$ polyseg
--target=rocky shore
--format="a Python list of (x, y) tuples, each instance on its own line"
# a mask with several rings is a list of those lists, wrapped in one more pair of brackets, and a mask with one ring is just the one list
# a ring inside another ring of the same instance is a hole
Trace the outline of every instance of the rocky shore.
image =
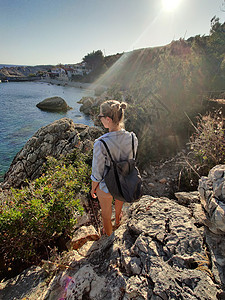
[(95, 90), (99, 88), (106, 89), (106, 86), (99, 86), (98, 84), (92, 83), (86, 83), (73, 81), (65, 80), (53, 79), (49, 78), (45, 78), (40, 80), (42, 82), (46, 82), (50, 84), (52, 84), (64, 86), (68, 86), (72, 87), (86, 89), (95, 91), (93, 90)]
[(83, 88), (88, 89), (92, 86), (91, 85), (90, 83), (84, 83), (72, 81), (66, 80), (62, 80), (47, 78), (45, 78), (40, 80), (42, 82), (46, 82), (52, 84), (65, 86), (69, 86), (79, 88)]

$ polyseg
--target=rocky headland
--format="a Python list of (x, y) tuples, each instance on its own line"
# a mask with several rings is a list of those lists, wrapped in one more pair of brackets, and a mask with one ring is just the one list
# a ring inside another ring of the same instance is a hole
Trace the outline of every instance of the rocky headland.
[(28, 141), (15, 157), (6, 174), (2, 186), (3, 188), (20, 187), (26, 179), (33, 180), (41, 175), (42, 167), (48, 156), (52, 156), (58, 158), (62, 155), (70, 154), (75, 148), (78, 148), (82, 151), (90, 150), (93, 145), (93, 141), (99, 136), (101, 135), (102, 131), (96, 127), (90, 127), (86, 125), (78, 124), (74, 124), (72, 120), (67, 118), (63, 118), (39, 129)]
[(46, 71), (52, 66), (48, 65), (44, 65), (46, 66), (24, 66), (4, 67), (0, 69), (0, 79), (2, 79), (7, 78), (11, 80), (22, 79), (28, 79), (32, 80), (31, 74), (33, 75), (39, 72), (40, 71), (46, 70)]
[[(224, 165), (216, 166), (207, 177), (200, 178), (199, 191), (191, 192), (176, 191), (171, 197), (172, 183), (175, 178), (163, 172), (166, 165), (170, 170), (174, 164), (176, 170), (173, 175), (179, 176), (179, 167), (174, 160), (170, 160), (159, 168), (154, 168), (155, 176), (159, 176), (156, 184), (149, 180), (150, 173), (153, 169), (147, 166), (142, 170), (145, 189), (145, 195), (138, 201), (129, 206), (125, 205), (124, 214), (121, 225), (110, 237), (101, 236), (98, 230), (93, 226), (88, 210), (78, 221), (73, 236), (67, 246), (68, 250), (59, 257), (45, 261), (41, 264), (27, 269), (17, 276), (0, 283), (0, 299), (99, 299), (149, 299), (153, 300), (168, 299), (225, 299), (225, 229), (224, 186), (225, 188)], [(91, 150), (94, 140), (102, 133), (100, 129), (83, 125), (74, 124), (72, 120), (64, 118), (46, 126), (37, 131), (16, 156), (11, 165), (1, 188), (6, 191), (10, 186), (20, 187), (26, 179), (32, 180), (40, 176), (43, 164), (48, 156), (59, 157), (73, 151), (76, 146), (83, 151)], [(82, 199), (83, 207), (87, 206), (87, 199)]]

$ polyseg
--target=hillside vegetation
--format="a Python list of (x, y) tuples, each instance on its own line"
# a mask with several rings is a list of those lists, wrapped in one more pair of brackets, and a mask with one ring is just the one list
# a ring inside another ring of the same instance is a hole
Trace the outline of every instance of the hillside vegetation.
[[(118, 100), (124, 100), (129, 103), (127, 113), (126, 129), (135, 131), (139, 137), (141, 158), (142, 164), (151, 159), (157, 159), (161, 156), (168, 155), (175, 152), (185, 143), (192, 134), (193, 130), (190, 120), (195, 123), (197, 114), (200, 113), (204, 114), (207, 109), (206, 103), (208, 91), (215, 92), (225, 89), (225, 23), (221, 24), (218, 18), (214, 17), (211, 21), (211, 28), (209, 36), (202, 36), (198, 35), (187, 40), (181, 39), (163, 47), (139, 49), (128, 53), (119, 54), (101, 59), (101, 63), (96, 67), (96, 71), (95, 83), (101, 85), (105, 85), (109, 87), (105, 100), (112, 97)], [(86, 80), (93, 78), (95, 70), (86, 77)], [(103, 74), (96, 78), (101, 69)]]

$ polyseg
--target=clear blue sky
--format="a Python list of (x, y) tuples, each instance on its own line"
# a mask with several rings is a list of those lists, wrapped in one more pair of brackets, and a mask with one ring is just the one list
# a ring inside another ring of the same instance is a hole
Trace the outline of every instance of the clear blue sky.
[[(221, 23), (225, 21), (225, 13), (220, 10), (225, 7), (225, 0), (0, 0), (0, 64), (17, 64), (28, 65), (68, 63), (79, 63), (86, 54), (100, 49), (106, 55), (124, 52), (135, 49), (165, 45), (180, 38), (187, 38), (191, 36), (209, 34), (211, 18), (215, 15), (220, 18)], [(177, 5), (172, 9), (172, 1), (178, 1)], [(164, 1), (168, 1), (169, 8), (165, 5)]]

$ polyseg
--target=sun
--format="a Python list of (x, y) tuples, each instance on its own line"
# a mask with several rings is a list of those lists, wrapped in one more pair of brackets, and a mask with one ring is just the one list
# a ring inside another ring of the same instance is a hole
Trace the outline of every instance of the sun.
[(166, 11), (174, 11), (178, 6), (181, 1), (182, 0), (162, 0), (162, 2), (163, 6)]

